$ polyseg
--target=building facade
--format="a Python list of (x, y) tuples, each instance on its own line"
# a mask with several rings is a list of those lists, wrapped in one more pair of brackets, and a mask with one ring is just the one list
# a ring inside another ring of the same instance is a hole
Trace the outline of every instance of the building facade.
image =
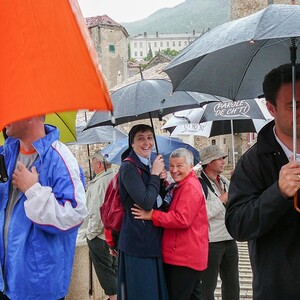
[(100, 67), (103, 74), (106, 80), (107, 85), (109, 89), (123, 81), (128, 77), (127, 67), (128, 55), (128, 39), (129, 35), (125, 28), (110, 18), (106, 15), (86, 18), (86, 22), (95, 48), (97, 53)]
[(172, 34), (164, 34), (156, 32), (156, 35), (149, 35), (146, 33), (130, 38), (130, 58), (138, 60), (142, 60), (147, 56), (150, 51), (153, 57), (157, 55), (160, 51), (169, 49), (172, 50), (180, 51), (186, 47), (201, 34), (195, 32), (195, 29), (192, 33)]

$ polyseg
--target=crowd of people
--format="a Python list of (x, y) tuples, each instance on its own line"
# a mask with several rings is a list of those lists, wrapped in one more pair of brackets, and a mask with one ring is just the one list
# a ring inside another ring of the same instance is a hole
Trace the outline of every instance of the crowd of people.
[[(202, 169), (199, 178), (193, 168), (193, 155), (188, 149), (178, 148), (171, 153), (168, 166), (165, 165), (163, 156), (159, 155), (151, 162), (150, 155), (154, 147), (154, 134), (153, 127), (143, 124), (132, 126), (128, 136), (128, 148), (122, 155), (122, 163), (119, 170), (119, 189), (124, 215), (116, 251), (111, 252), (105, 240), (104, 230), (99, 211), (104, 199), (106, 188), (115, 174), (106, 158), (97, 152), (90, 157), (95, 176), (86, 191), (83, 173), (78, 163), (67, 147), (60, 142), (58, 130), (52, 126), (44, 124), (45, 116), (39, 116), (16, 122), (6, 126), (7, 138), (0, 151), (4, 155), (9, 181), (0, 184), (0, 260), (1, 264), (0, 289), (0, 299), (11, 300), (41, 299), (58, 300), (67, 297), (71, 276), (78, 228), (83, 224), (89, 251), (99, 281), (110, 300), (213, 300), (219, 275), (221, 283), (222, 300), (237, 300), (240, 296), (237, 241), (248, 241), (253, 275), (253, 299), (284, 299), (295, 300), (300, 298), (300, 288), (297, 283), (300, 264), (298, 257), (300, 227), (299, 214), (293, 207), (293, 198), (300, 188), (300, 155), (293, 155), (293, 133), (292, 110), (293, 85), (291, 64), (287, 64), (274, 69), (265, 76), (263, 87), (268, 109), (274, 119), (259, 132), (257, 142), (241, 158), (233, 171), (230, 181), (223, 175), (227, 155), (216, 145), (200, 148)], [(296, 65), (294, 94), (300, 95), (300, 66)], [(297, 140), (300, 140), (300, 109), (297, 113)], [(167, 169), (172, 179), (171, 183), (167, 181)], [(300, 152), (300, 144), (295, 151)]]

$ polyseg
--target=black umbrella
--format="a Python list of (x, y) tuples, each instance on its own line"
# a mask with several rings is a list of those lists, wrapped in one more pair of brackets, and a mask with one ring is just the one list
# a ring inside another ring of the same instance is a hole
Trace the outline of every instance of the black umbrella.
[(263, 94), (262, 83), (265, 75), (274, 68), (282, 64), (294, 62), (299, 51), (300, 21), (300, 5), (277, 5), (273, 4), (264, 9), (246, 17), (220, 25), (201, 36), (191, 44), (166, 67), (164, 71), (168, 74), (176, 91), (192, 91), (222, 96), (232, 100), (239, 100), (255, 98)]
[[(163, 79), (145, 79), (141, 80), (123, 87), (114, 92), (111, 96), (114, 108), (113, 117), (113, 121), (111, 114), (107, 112), (95, 112), (87, 124), (86, 128), (90, 128), (98, 126), (109, 125), (113, 123), (117, 125), (137, 120), (149, 118), (153, 127), (152, 118), (160, 118), (165, 115), (178, 110), (196, 107), (200, 107), (205, 104), (211, 102), (219, 101), (219, 99), (211, 95), (205, 95), (197, 93), (178, 92), (172, 93), (172, 86), (171, 82)], [(155, 139), (156, 150), (157, 148), (157, 144)]]
[(125, 86), (112, 93), (111, 97), (112, 99), (114, 109), (113, 112), (113, 120), (110, 113), (100, 111), (94, 113), (88, 123), (86, 128), (90, 128), (98, 126), (109, 125), (117, 125), (141, 119), (145, 119), (148, 118), (150, 112), (152, 118), (160, 118), (165, 115), (180, 109), (185, 109), (195, 107), (199, 107), (210, 102), (220, 101), (219, 99), (211, 95), (205, 95), (197, 93), (179, 92), (172, 93), (172, 85), (170, 81), (162, 79), (144, 79)]
[[(273, 4), (264, 9), (246, 17), (216, 27), (196, 40), (168, 65), (164, 71), (169, 75), (175, 90), (195, 91), (223, 96), (233, 100), (238, 100), (257, 97), (262, 95), (262, 84), (265, 74), (282, 64), (291, 63), (293, 79), (295, 77), (296, 59), (299, 54), (300, 28), (300, 5), (277, 5)], [(296, 117), (295, 80), (293, 80), (293, 140), (294, 160), (296, 157)], [(299, 208), (295, 205), (296, 210), (300, 212)]]

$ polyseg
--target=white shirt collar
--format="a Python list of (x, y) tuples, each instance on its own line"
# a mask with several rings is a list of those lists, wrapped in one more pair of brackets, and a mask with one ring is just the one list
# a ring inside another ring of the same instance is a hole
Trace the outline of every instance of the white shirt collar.
[(136, 154), (140, 160), (143, 164), (148, 166), (149, 164), (149, 167), (150, 167), (149, 163), (150, 164), (151, 163), (149, 158), (146, 158), (141, 156), (136, 153)]
[[(275, 125), (273, 128), (274, 135), (278, 143), (279, 143), (283, 150), (289, 160), (290, 160), (292, 156), (293, 158), (293, 151), (291, 150), (284, 144), (283, 143), (276, 134), (275, 129)], [(296, 153), (296, 160), (299, 164), (300, 162), (300, 154)]]

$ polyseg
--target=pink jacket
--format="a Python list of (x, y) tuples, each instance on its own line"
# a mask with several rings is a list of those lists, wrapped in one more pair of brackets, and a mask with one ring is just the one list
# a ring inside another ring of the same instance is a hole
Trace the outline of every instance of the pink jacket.
[(191, 171), (188, 176), (175, 187), (173, 193), (173, 198), (168, 212), (154, 210), (152, 217), (153, 224), (164, 228), (162, 242), (162, 254), (164, 263), (173, 265), (189, 267), (196, 270), (201, 271), (207, 268), (208, 254), (208, 221), (205, 201), (201, 186), (195, 172)]

